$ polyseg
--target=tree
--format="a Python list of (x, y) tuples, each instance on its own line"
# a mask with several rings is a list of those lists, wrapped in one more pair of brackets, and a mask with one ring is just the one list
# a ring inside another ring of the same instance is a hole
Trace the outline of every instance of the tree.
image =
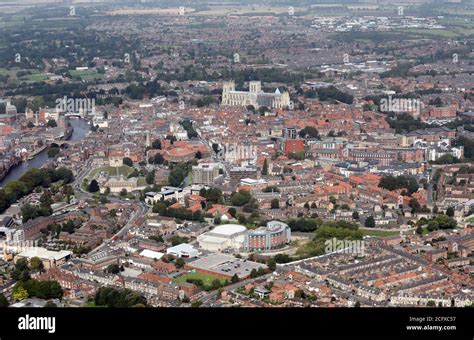
[(448, 207), (446, 211), (446, 215), (449, 217), (453, 217), (454, 215), (454, 211), (453, 207)]
[(263, 175), (261, 176), (265, 176), (268, 175), (269, 168), (267, 158), (265, 158), (262, 168), (261, 174)]
[(108, 273), (117, 274), (120, 272), (120, 268), (118, 264), (110, 264), (106, 269), (106, 270)]
[(356, 211), (355, 210), (352, 214), (352, 218), (355, 220), (358, 220), (359, 218), (360, 217), (358, 212)]
[(41, 271), (45, 268), (44, 267), (42, 260), (38, 257), (32, 257), (30, 260), (30, 268), (33, 270)]
[(243, 190), (239, 190), (239, 192), (238, 193), (234, 193), (231, 197), (231, 201), (232, 205), (237, 206), (242, 206), (246, 204), (250, 201), (251, 197), (251, 195), (249, 191)]
[(270, 271), (275, 271), (276, 269), (276, 262), (274, 258), (270, 258), (272, 259), (269, 259), (267, 264)]
[(211, 283), (211, 289), (214, 290), (219, 289), (222, 285), (219, 279), (214, 279)]
[(175, 261), (175, 264), (176, 268), (180, 268), (184, 267), (185, 263), (185, 262), (181, 257), (179, 258)]
[(133, 167), (133, 163), (132, 159), (131, 159), (128, 157), (124, 157), (123, 160), (123, 164), (124, 164), (130, 167)]
[(12, 296), (15, 301), (20, 301), (28, 298), (29, 295), (28, 294), (27, 290), (20, 285), (16, 285), (14, 289), (13, 288)]
[(302, 138), (310, 137), (311, 138), (315, 138), (319, 139), (319, 133), (317, 129), (311, 126), (306, 126), (304, 129), (300, 130), (299, 135)]
[(409, 202), (409, 205), (412, 209), (412, 213), (416, 213), (420, 211), (421, 207), (417, 199), (416, 198), (412, 198)]
[(277, 209), (281, 208), (279, 206), (279, 200), (276, 198), (275, 198), (271, 200), (271, 209)]
[(0, 308), (8, 307), (9, 306), (9, 302), (8, 301), (2, 292), (1, 294), (0, 292)]
[(154, 184), (155, 180), (155, 170), (151, 171), (147, 174), (147, 175), (145, 179), (147, 184)]
[(94, 192), (98, 192), (100, 190), (98, 182), (94, 179), (90, 182), (89, 187), (89, 189), (88, 187), (89, 192), (93, 193)]
[(124, 188), (119, 192), (121, 193), (119, 193), (121, 197), (126, 197), (128, 195), (128, 191)]
[(416, 229), (416, 234), (421, 235), (423, 234), (423, 228), (420, 226), (419, 225)]
[(358, 301), (357, 300), (354, 306), (356, 308), (357, 308), (361, 307), (361, 303)]
[(368, 228), (374, 228), (375, 226), (375, 220), (373, 216), (372, 215), (368, 217), (365, 222), (365, 227)]
[(154, 163), (152, 164), (160, 165), (164, 163), (165, 161), (165, 160), (162, 154), (158, 153), (153, 157), (153, 158), (149, 160), (149, 163)]
[(49, 158), (53, 158), (60, 153), (60, 149), (57, 147), (52, 147), (48, 149), (47, 154)]
[(70, 203), (70, 197), (74, 195), (74, 190), (71, 185), (67, 185), (63, 186), (63, 194), (66, 198), (67, 203)]
[(160, 149), (162, 148), (161, 141), (158, 139), (157, 139), (153, 141), (152, 144), (152, 148), (155, 149)]
[(231, 279), (231, 283), (235, 284), (235, 283), (239, 282), (239, 278), (237, 274), (234, 274)]
[(202, 157), (202, 153), (199, 151), (197, 151), (195, 155), (196, 160), (197, 159), (201, 159)]
[(237, 213), (236, 209), (233, 207), (232, 207), (228, 209), (228, 213), (234, 218), (236, 217)]

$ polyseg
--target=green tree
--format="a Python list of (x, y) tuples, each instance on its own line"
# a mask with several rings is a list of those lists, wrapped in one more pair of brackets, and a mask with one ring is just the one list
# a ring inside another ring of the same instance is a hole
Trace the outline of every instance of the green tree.
[(42, 260), (38, 257), (32, 257), (30, 260), (30, 268), (33, 270), (41, 271), (45, 268), (44, 267)]
[(453, 217), (454, 215), (454, 208), (452, 207), (448, 207), (446, 211), (446, 215), (449, 217)]
[(175, 264), (176, 268), (180, 268), (184, 267), (185, 263), (185, 262), (181, 257), (179, 258), (175, 261)]
[(124, 157), (123, 160), (123, 164), (124, 164), (130, 167), (133, 167), (133, 163), (132, 159), (131, 159), (128, 157)]
[(152, 144), (152, 148), (155, 149), (160, 149), (162, 148), (161, 141), (158, 139), (157, 139), (153, 141)]
[(214, 279), (211, 284), (211, 289), (214, 290), (219, 289), (222, 285), (219, 279)]
[(268, 175), (269, 168), (267, 158), (265, 158), (262, 168), (261, 174), (264, 176)]
[(279, 207), (279, 200), (276, 198), (275, 198), (271, 200), (271, 209), (279, 209), (280, 205)]
[(236, 209), (233, 207), (232, 207), (228, 209), (228, 213), (234, 218), (236, 217), (237, 213)]
[(25, 289), (21, 286), (15, 286), (12, 293), (12, 298), (16, 301), (20, 301), (28, 298), (28, 293), (26, 289)]
[(355, 210), (352, 214), (352, 218), (355, 220), (358, 220), (359, 218), (360, 217), (358, 212), (356, 211)]
[(110, 264), (106, 269), (106, 270), (108, 273), (117, 274), (120, 272), (120, 268), (118, 264), (114, 263), (115, 264)]
[(237, 274), (234, 274), (231, 279), (231, 283), (235, 284), (235, 283), (239, 282), (239, 278)]
[(90, 182), (89, 187), (89, 189), (88, 187), (89, 192), (93, 193), (94, 192), (98, 192), (100, 190), (98, 182), (94, 179)]
[(366, 228), (374, 228), (375, 226), (375, 220), (373, 216), (372, 215), (370, 216), (366, 219), (365, 224), (364, 224)]
[(145, 179), (146, 179), (146, 183), (149, 184), (154, 184), (155, 180), (155, 171), (153, 170), (154, 171), (150, 171), (147, 175)]
[(8, 307), (9, 306), (9, 302), (8, 301), (2, 292), (1, 294), (0, 292), (0, 308)]

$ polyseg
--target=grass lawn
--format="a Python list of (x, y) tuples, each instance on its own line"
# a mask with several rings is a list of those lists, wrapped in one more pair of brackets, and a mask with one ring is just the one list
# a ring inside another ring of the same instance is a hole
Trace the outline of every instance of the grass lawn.
[(461, 35), (459, 34), (461, 33), (456, 32), (456, 30), (443, 29), (435, 29), (415, 28), (412, 28), (408, 29), (403, 29), (398, 32), (411, 33), (424, 35), (441, 36), (439, 37), (450, 38), (455, 38)]
[(86, 81), (92, 80), (99, 79), (99, 80), (104, 78), (104, 74), (100, 74), (94, 69), (89, 69), (87, 70), (71, 70), (70, 73), (72, 77), (77, 76)]
[(85, 307), (90, 308), (104, 308), (108, 306), (97, 306), (95, 303), (95, 301), (90, 301), (86, 303), (85, 306)]
[[(44, 74), (37, 72), (32, 73), (31, 75), (26, 75), (20, 78), (19, 81), (22, 82), (24, 81), (29, 82), (39, 82), (44, 81), (48, 79), (48, 76)], [(37, 71), (36, 69), (35, 71)]]
[(189, 273), (179, 277), (174, 280), (176, 282), (186, 282), (187, 279), (197, 279), (202, 280), (203, 284), (207, 286), (211, 286), (213, 280), (218, 279), (222, 284), (226, 281), (225, 280), (216, 276), (207, 274), (204, 274), (196, 271), (196, 272)]
[(144, 177), (138, 177), (138, 186), (146, 186), (148, 185), (146, 181), (146, 178)]

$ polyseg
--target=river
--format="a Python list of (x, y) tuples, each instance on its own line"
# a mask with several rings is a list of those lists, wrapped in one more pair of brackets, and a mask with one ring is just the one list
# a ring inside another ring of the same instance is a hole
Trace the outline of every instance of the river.
[[(0, 186), (4, 186), (9, 181), (18, 179), (25, 173), (29, 170), (33, 168), (39, 168), (48, 161), (47, 149), (45, 149), (33, 158), (33, 159), (25, 161), (12, 168), (3, 180), (0, 181)], [(83, 119), (73, 118), (68, 120), (74, 130), (69, 140), (74, 141), (82, 140), (86, 135), (90, 129), (87, 121)]]

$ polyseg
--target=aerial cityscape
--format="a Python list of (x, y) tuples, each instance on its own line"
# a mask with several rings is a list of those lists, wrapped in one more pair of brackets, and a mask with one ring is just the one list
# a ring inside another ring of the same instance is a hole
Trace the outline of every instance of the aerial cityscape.
[(469, 0), (339, 1), (281, 0), (276, 1), (64, 0), (0, 0), (0, 307), (266, 307), (474, 307), (474, 2)]

